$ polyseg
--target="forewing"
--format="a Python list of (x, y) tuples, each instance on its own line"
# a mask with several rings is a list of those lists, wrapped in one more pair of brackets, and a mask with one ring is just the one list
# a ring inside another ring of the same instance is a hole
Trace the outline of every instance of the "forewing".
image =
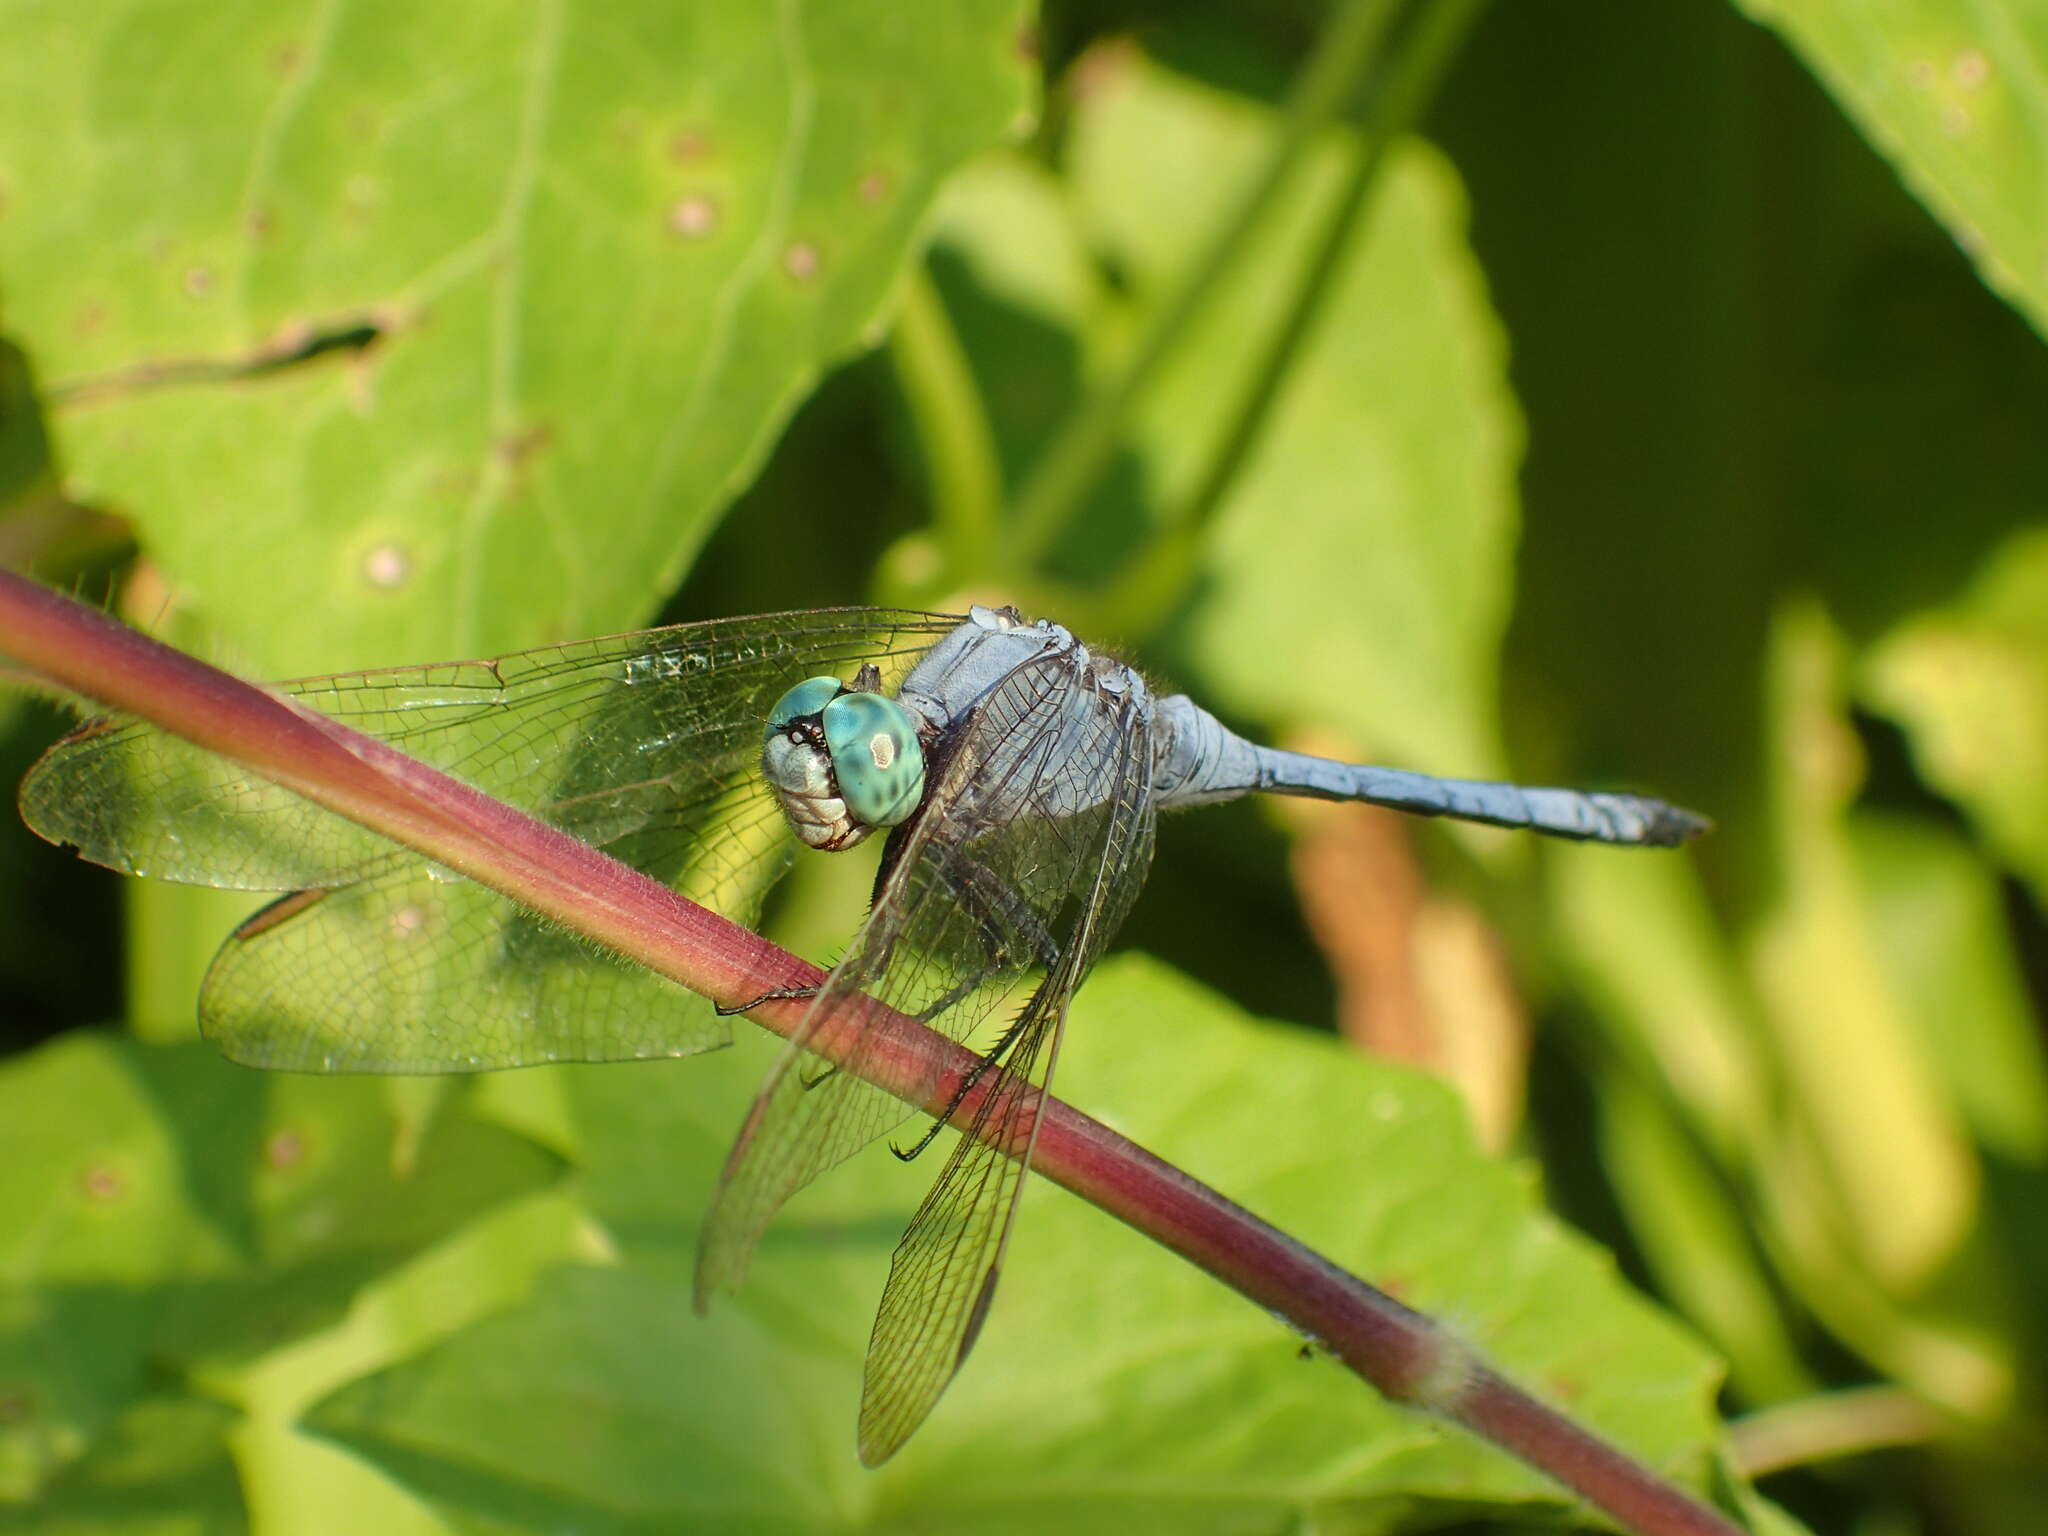
[[(987, 1049), (997, 1041), (974, 1039), (1006, 999), (1022, 1000), (1030, 984), (1092, 962), (1094, 949), (1076, 946), (1099, 926), (1084, 921), (1099, 883), (1120, 796), (1138, 801), (1145, 834), (1119, 841), (1141, 864), (1149, 845), (1149, 799), (1127, 787), (1150, 776), (1131, 767), (1134, 731), (1124, 696), (1099, 693), (1064, 654), (1022, 666), (989, 693), (954, 747), (867, 921), (765, 1083), (734, 1148), (705, 1226), (696, 1279), (700, 1306), (715, 1289), (737, 1287), (767, 1221), (796, 1189), (904, 1121), (912, 1113), (902, 1101), (860, 1080), (865, 1050), (858, 1042), (844, 1068), (830, 1072), (805, 1047), (842, 1004), (864, 994), (898, 1012), (918, 1017), (948, 1037)], [(1114, 903), (1105, 913), (1112, 925), (1123, 909)]]
[[(698, 998), (331, 813), (138, 722), (93, 722), (51, 750), (23, 788), (23, 804), (37, 830), (115, 868), (243, 888), (313, 887), (246, 923), (218, 956), (201, 999), (202, 1025), (230, 1056), (256, 1064), (313, 1071), (430, 1071), (681, 1054), (724, 1042), (727, 1029)], [(761, 728), (777, 696), (800, 677), (875, 663), (892, 684), (956, 621), (938, 616), (858, 608), (716, 621), (522, 652), (496, 660), (304, 679), (281, 690), (597, 845), (726, 916), (750, 924), (793, 845), (758, 773)]]
[(1151, 798), (1151, 744), (1136, 710), (1123, 718), (1113, 802), (1088, 818), (1094, 868), (1058, 965), (1042, 982), (1013, 1028), (1017, 1034), (990, 1086), (897, 1247), (875, 1321), (865, 1366), (859, 1430), (860, 1457), (873, 1467), (892, 1455), (926, 1418), (976, 1340), (994, 1293), (1037, 1131), (1037, 1110), (1053, 1073), (1069, 1003), (1134, 900), (1151, 860), (1155, 819)]
[[(871, 658), (893, 682), (957, 620), (942, 616), (871, 609), (842, 609), (709, 621), (545, 647), (488, 660), (375, 670), (283, 682), (276, 690), (600, 846), (661, 819), (672, 807), (715, 795), (754, 770), (762, 724), (779, 693), (806, 674), (847, 671)], [(23, 816), (41, 836), (122, 872), (226, 888), (277, 891), (336, 886), (417, 858), (356, 824), (137, 719), (114, 716), (90, 721), (54, 746), (23, 781)]]

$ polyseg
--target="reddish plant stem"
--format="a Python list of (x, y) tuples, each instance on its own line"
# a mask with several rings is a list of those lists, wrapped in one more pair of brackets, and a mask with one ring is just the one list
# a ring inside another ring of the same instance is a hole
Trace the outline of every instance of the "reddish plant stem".
[[(60, 687), (148, 720), (479, 881), (726, 1006), (820, 979), (815, 968), (602, 853), (376, 741), (155, 642), (100, 613), (12, 573), (0, 571), (0, 649)], [(1488, 1369), (1430, 1319), (1396, 1302), (1187, 1175), (1056, 1099), (1042, 1098), (1032, 1168), (1195, 1263), (1321, 1343), (1389, 1397), (1451, 1417), (1536, 1467), (1644, 1536), (1736, 1536), (1738, 1527)], [(875, 1084), (937, 1115), (978, 1057), (916, 1022), (863, 997), (835, 1016), (814, 1040), (820, 1055), (843, 1062), (855, 1037), (873, 1035), (859, 1070)], [(749, 1016), (786, 1037), (802, 1020), (804, 1002), (761, 1004)], [(954, 1109), (953, 1122), (966, 1130), (992, 1084), (986, 1079)]]

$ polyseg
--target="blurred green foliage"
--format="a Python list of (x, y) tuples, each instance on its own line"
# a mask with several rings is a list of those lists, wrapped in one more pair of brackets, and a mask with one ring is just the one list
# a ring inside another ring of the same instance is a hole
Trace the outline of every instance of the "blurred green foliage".
[[(654, 621), (848, 601), (1011, 601), (1062, 620), (1272, 740), (1450, 773), (1648, 787), (1713, 814), (1719, 830), (1687, 856), (1638, 855), (1240, 804), (1171, 821), (1119, 957), (1081, 994), (1058, 1089), (1418, 1305), (1672, 1474), (1704, 1487), (1719, 1459), (1825, 1530), (2035, 1532), (2048, 1515), (2041, 1385), (2048, 1290), (2048, 533), (2048, 209), (2041, 208), (2048, 25), (2015, 0), (1890, 5), (1086, 5), (450, 5), (0, 1), (0, 553), (239, 670), (272, 676), (494, 652)], [(0, 1067), (0, 1524), (40, 1530), (456, 1529), (1218, 1529), (1308, 1521), (1352, 1530), (1557, 1516), (1556, 1494), (1494, 1452), (1373, 1401), (1230, 1296), (1065, 1198), (1034, 1189), (988, 1339), (923, 1434), (880, 1475), (853, 1464), (852, 1389), (880, 1264), (929, 1170), (863, 1163), (794, 1205), (742, 1304), (701, 1323), (684, 1300), (692, 1230), (767, 1044), (692, 1063), (519, 1072), (463, 1084), (256, 1078), (191, 1043), (196, 978), (246, 898), (93, 880), (16, 827), (0, 845), (0, 988), (20, 1053)], [(776, 910), (777, 935), (825, 959), (859, 916), (860, 879), (811, 860)], [(47, 708), (8, 701), (4, 761), (19, 769), (55, 729)], [(1413, 1067), (1363, 1060), (1328, 1031), (1451, 1077), (1471, 1117)], [(1603, 1243), (1657, 1314), (1539, 1204)]]

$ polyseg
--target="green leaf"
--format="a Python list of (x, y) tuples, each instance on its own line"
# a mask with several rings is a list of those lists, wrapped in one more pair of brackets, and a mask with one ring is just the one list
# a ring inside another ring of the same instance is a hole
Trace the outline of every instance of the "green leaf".
[(1769, 1052), (1760, 1012), (1721, 936), (1696, 867), (1689, 859), (1619, 856), (1611, 849), (1564, 844), (1544, 851), (1550, 930), (1571, 969), (1607, 1053), (1595, 1075), (1602, 1160), (1608, 1179), (1659, 1285), (1727, 1356), (1733, 1382), (1748, 1402), (1770, 1402), (1811, 1390), (1813, 1383), (1797, 1354), (1783, 1305), (1751, 1229), (1755, 1218), (1739, 1202), (1739, 1180), (1752, 1163), (1769, 1161)]
[(1913, 745), (1917, 766), (1928, 782), (1962, 806), (1998, 855), (2031, 884), (2038, 900), (2048, 902), (2048, 752), (2048, 535), (2033, 532), (2015, 536), (1994, 553), (1966, 595), (1948, 607), (1919, 615), (1896, 628), (1872, 649), (1865, 666), (1861, 692), (1873, 706), (1899, 722)]
[(2048, 22), (2024, 0), (1975, 0), (1965, 7), (1946, 0), (1892, 0), (1883, 6), (1830, 4), (1827, 0), (1738, 0), (1744, 11), (1778, 29), (1833, 93), (1873, 145), (1893, 161), (1904, 181), (1974, 260), (1984, 281), (2048, 335), (2048, 102), (2048, 84), (2039, 65), (2048, 45)]
[(1756, 1050), (1754, 1007), (1720, 933), (1697, 869), (1687, 858), (1617, 856), (1615, 850), (1584, 845), (1560, 845), (1544, 849), (1550, 930), (1596, 1012), (1598, 1025), (1641, 1076), (1661, 1079), (1684, 1107), (1696, 1131), (1725, 1159), (1743, 1148), (1765, 1114), (1764, 1068)]
[(228, 1361), (259, 1353), (279, 1340), (322, 1326), (338, 1317), (362, 1288), (502, 1204), (547, 1186), (559, 1171), (556, 1161), (522, 1138), (478, 1122), (456, 1103), (440, 1107), (421, 1129), (405, 1111), (393, 1085), (373, 1079), (326, 1079), (279, 1074), (265, 1078), (268, 1099), (260, 1144), (250, 1148), (249, 1194), (257, 1264), (243, 1282), (200, 1298), (182, 1318), (174, 1347), (186, 1354)]
[[(48, 499), (54, 479), (46, 430), (26, 357), (13, 341), (0, 336), (0, 513), (12, 520), (27, 510), (31, 502)], [(10, 546), (18, 535), (16, 529), (8, 528)]]
[(19, 1497), (46, 1484), (94, 1450), (145, 1389), (149, 1362), (171, 1363), (224, 1383), (254, 1360), (335, 1320), (363, 1288), (486, 1213), (554, 1181), (559, 1165), (527, 1141), (476, 1121), (458, 1101), (434, 1106), (425, 1125), (408, 1123), (387, 1083), (260, 1076), (229, 1066), (206, 1048), (153, 1049), (101, 1034), (75, 1034), (0, 1069), (0, 1123), (10, 1127), (11, 1176), (0, 1190), (0, 1259), (11, 1282), (0, 1294), (0, 1396), (17, 1407), (0, 1418), (0, 1493)]
[(136, 1054), (106, 1036), (76, 1035), (12, 1062), (0, 1074), (0, 1123), (8, 1127), (8, 1177), (0, 1183), (0, 1262), (9, 1283), (0, 1292), (0, 1397), (13, 1406), (0, 1419), (0, 1498), (27, 1498), (88, 1451), (143, 1389), (145, 1354), (171, 1304), (173, 1286), (226, 1275), (235, 1267), (237, 1243), (233, 1218), (222, 1219), (215, 1170), (181, 1146), (176, 1121), (152, 1089), (183, 1085), (186, 1106), (213, 1110), (224, 1126), (239, 1118), (237, 1097), (193, 1092), (207, 1065), (194, 1051), (161, 1058), (170, 1069), (153, 1084), (135, 1069)]
[(1843, 698), (1846, 658), (1840, 638), (1816, 607), (1790, 607), (1775, 628), (1770, 695), (1779, 897), (1754, 928), (1750, 959), (1756, 987), (1769, 1012), (1771, 1036), (1818, 1163), (1817, 1175), (1841, 1204), (1851, 1252), (1881, 1289), (1909, 1296), (1951, 1253), (1974, 1217), (1979, 1175), (1952, 1105), (1926, 1074), (1903, 1002), (1886, 971), (1849, 850), (1844, 818), (1864, 771)]
[(0, 1525), (14, 1536), (233, 1536), (250, 1526), (230, 1452), (233, 1410), (200, 1397), (159, 1396), (141, 1399), (126, 1409), (92, 1451), (29, 1505), (0, 1513)]
[(1941, 1077), (1976, 1136), (1987, 1146), (2020, 1163), (2048, 1162), (2048, 1058), (2029, 1002), (1997, 877), (1961, 838), (1930, 823), (1901, 817), (1858, 816), (1850, 825), (1853, 855), (1885, 960), (1919, 1032), (1921, 1055)]
[(1844, 715), (1841, 642), (1818, 609), (1795, 608), (1778, 625), (1772, 682), (1772, 725), (1781, 897), (1755, 929), (1750, 960), (1796, 1102), (1808, 1116), (1824, 1178), (1840, 1199), (1851, 1246), (1883, 1287), (1906, 1295), (1942, 1261), (1965, 1231), (1976, 1199), (1976, 1171), (1951, 1107), (1924, 1072), (1903, 1001), (1889, 981), (1850, 858), (1842, 818), (1862, 777), (1862, 763)]
[(1817, 1383), (1800, 1361), (1783, 1308), (1729, 1184), (1685, 1133), (1685, 1126), (1632, 1072), (1617, 1070), (1602, 1073), (1597, 1082), (1602, 1160), (1634, 1235), (1664, 1294), (1669, 1295), (1727, 1357), (1731, 1378), (1746, 1402), (1767, 1403), (1812, 1392)]
[(490, 1318), (415, 1360), (345, 1388), (312, 1411), (306, 1427), (341, 1442), (443, 1508), (451, 1518), (486, 1519), (516, 1530), (577, 1529), (603, 1533), (684, 1529), (752, 1530), (825, 1525), (832, 1507), (831, 1486), (799, 1475), (804, 1450), (820, 1451), (818, 1413), (802, 1413), (818, 1371), (739, 1316), (709, 1326), (691, 1314), (685, 1277), (658, 1272), (573, 1269), (559, 1272), (522, 1308)]
[[(16, 327), (67, 404), (56, 426), (77, 492), (146, 515), (150, 549), (253, 669), (275, 673), (479, 653), (626, 626), (666, 594), (820, 371), (874, 339), (937, 184), (956, 164), (1021, 122), (1033, 79), (1019, 0), (881, 9), (851, 0), (781, 7), (493, 0), (461, 6), (119, 0), (83, 14), (6, 0), (0, 61), (0, 179), (7, 205), (0, 255)], [(370, 326), (375, 342), (292, 359)]]
[[(953, 1530), (1220, 1530), (1308, 1523), (1390, 1528), (1434, 1502), (1516, 1504), (1562, 1497), (1498, 1451), (1379, 1398), (1231, 1292), (1080, 1202), (1034, 1183), (985, 1337), (938, 1411), (895, 1461), (873, 1478), (857, 1471), (852, 1430), (860, 1357), (889, 1248), (936, 1163), (900, 1164), (876, 1150), (795, 1203), (761, 1253), (746, 1291), (702, 1322), (689, 1316), (685, 1255), (648, 1240), (625, 1272), (567, 1273), (523, 1307), (329, 1398), (312, 1422), (458, 1516), (625, 1533), (712, 1522), (733, 1531), (885, 1520)], [(1059, 1090), (1450, 1326), (1528, 1386), (1555, 1397), (1658, 1467), (1697, 1483), (1713, 1454), (1715, 1366), (1698, 1348), (1617, 1284), (1611, 1263), (1536, 1210), (1526, 1175), (1476, 1152), (1452, 1092), (1417, 1073), (1364, 1060), (1328, 1041), (1248, 1020), (1154, 964), (1132, 957), (1106, 965), (1076, 1003)], [(688, 1227), (711, 1174), (698, 1159), (729, 1136), (739, 1073), (685, 1103), (670, 1080), (727, 1071), (726, 1060), (575, 1071), (571, 1099), (600, 1092), (610, 1134), (584, 1139), (593, 1182), (617, 1217), (651, 1239), (662, 1178)]]
[(1748, 961), (1784, 1082), (1782, 1122), (1759, 1129), (1754, 1167), (1767, 1186), (1774, 1235), (1793, 1286), (1829, 1327), (1885, 1370), (1948, 1408), (1977, 1416), (2002, 1412), (2015, 1383), (2010, 1341), (1986, 1327), (1983, 1309), (1966, 1300), (1959, 1316), (1951, 1304), (1955, 1272), (1969, 1270), (1982, 1207), (1983, 1171), (1946, 1082), (1929, 1067), (1927, 1046), (1940, 1024), (1919, 1028), (1911, 1019), (1912, 996), (1896, 980), (1853, 855), (1846, 817), (1864, 770), (1844, 701), (1846, 657), (1840, 636), (1817, 607), (1794, 604), (1774, 627), (1769, 684), (1777, 890), (1748, 934)]
[[(1511, 597), (1521, 423), (1506, 382), (1506, 345), (1466, 239), (1464, 195), (1451, 164), (1418, 140), (1394, 146), (1374, 197), (1261, 438), (1209, 536), (1184, 642), (1208, 704), (1260, 722), (1341, 730), (1361, 746), (1444, 773), (1497, 772), (1496, 660)], [(1144, 309), (1161, 303), (1277, 127), (1271, 111), (1142, 63), (1133, 55), (1101, 70), (1075, 112), (1070, 176), (1085, 237), (1115, 264)], [(1179, 345), (1174, 364), (1146, 400), (1138, 430), (1151, 495), (1167, 507), (1190, 494), (1245, 391), (1248, 367), (1280, 320), (1359, 146), (1347, 137), (1314, 154), (1210, 309)]]
[(420, 1351), (447, 1335), (528, 1298), (540, 1276), (564, 1260), (599, 1258), (584, 1216), (564, 1189), (554, 1189), (500, 1206), (356, 1293), (345, 1317), (323, 1332), (292, 1338), (236, 1375), (231, 1388), (247, 1416), (236, 1438), (236, 1456), (264, 1528), (323, 1530), (346, 1508), (351, 1526), (400, 1536), (439, 1536), (447, 1528), (422, 1504), (369, 1466), (303, 1429), (301, 1417), (308, 1404), (344, 1383)]
[[(1505, 346), (1464, 236), (1462, 194), (1451, 166), (1424, 144), (1406, 140), (1392, 151), (1377, 197), (1253, 455), (1204, 541), (1198, 586), (1175, 640), (1204, 703), (1258, 722), (1338, 730), (1365, 746), (1455, 774), (1497, 771), (1496, 658), (1511, 595), (1520, 422), (1505, 380)], [(1247, 100), (1194, 84), (1128, 51), (1091, 62), (1088, 87), (1075, 104), (1066, 184), (1021, 159), (993, 157), (957, 180), (941, 204), (937, 249), (971, 280), (948, 293), (955, 318), (975, 357), (1006, 465), (1017, 466), (1044, 443), (1055, 403), (1113, 364), (1173, 285), (1274, 129), (1273, 113)], [(1204, 316), (1181, 341), (1139, 414), (1125, 461), (1066, 536), (1057, 564), (1095, 588), (1191, 493), (1247, 385), (1247, 365), (1278, 322), (1358, 146), (1347, 138), (1322, 147)], [(1097, 269), (1105, 261), (1122, 282), (1112, 292)]]

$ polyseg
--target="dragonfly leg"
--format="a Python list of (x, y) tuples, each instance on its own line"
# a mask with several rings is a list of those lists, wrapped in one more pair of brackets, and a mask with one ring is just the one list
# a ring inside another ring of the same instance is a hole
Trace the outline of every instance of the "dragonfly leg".
[[(817, 997), (823, 989), (819, 986), (777, 988), (757, 996), (745, 1004), (728, 1006), (714, 1004), (714, 1012), (720, 1016), (730, 1016), (744, 1013), (763, 1003), (772, 1001), (809, 999)], [(807, 1090), (816, 1088), (839, 1071), (837, 1064), (828, 1064), (813, 1075), (800, 1076), (801, 1085)]]
[(969, 1070), (951, 1096), (943, 1112), (915, 1143), (907, 1149), (891, 1145), (890, 1150), (899, 1159), (906, 1162), (913, 1160), (926, 1149), (950, 1120), (953, 1114), (983, 1076), (998, 1065), (1014, 1043), (1024, 1033), (1023, 1026), (1031, 1019), (1033, 1011), (1028, 1005), (1019, 1018), (1006, 1028), (994, 1047)]
[(763, 993), (742, 1004), (734, 1005), (714, 1005), (714, 1011), (718, 1016), (725, 1017), (743, 1014), (760, 1005), (772, 1001), (810, 999), (820, 995), (821, 987), (815, 985), (803, 987), (790, 987), (774, 989)]

